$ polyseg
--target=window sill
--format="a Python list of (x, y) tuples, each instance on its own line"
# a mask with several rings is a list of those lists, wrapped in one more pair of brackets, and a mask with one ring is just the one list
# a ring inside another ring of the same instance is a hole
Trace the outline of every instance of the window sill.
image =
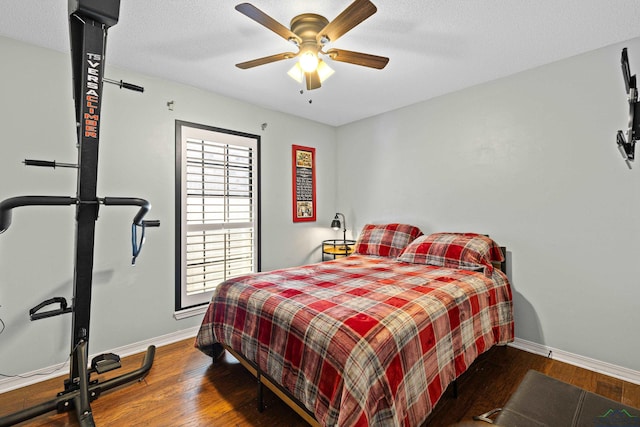
[(174, 317), (176, 320), (180, 320), (191, 317), (200, 315), (205, 313), (208, 306), (207, 304), (202, 305), (181, 310), (174, 312)]

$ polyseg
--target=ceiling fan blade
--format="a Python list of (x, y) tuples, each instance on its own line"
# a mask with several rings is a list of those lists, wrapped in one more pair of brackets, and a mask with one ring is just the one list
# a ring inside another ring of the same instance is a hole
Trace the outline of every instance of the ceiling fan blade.
[(329, 49), (326, 53), (330, 58), (336, 61), (349, 63), (362, 66), (378, 69), (383, 69), (389, 61), (389, 58), (385, 57), (362, 53), (339, 49)]
[(350, 5), (344, 11), (322, 29), (317, 36), (317, 40), (320, 44), (325, 36), (330, 42), (334, 42), (340, 37), (359, 24), (375, 13), (377, 10), (376, 6), (369, 0), (356, 0)]
[(290, 52), (284, 52), (286, 53), (281, 53), (273, 55), (252, 60), (236, 64), (236, 67), (243, 69), (246, 69), (278, 61), (292, 58), (296, 56), (297, 54)]
[(314, 72), (305, 72), (306, 82), (306, 86), (307, 90), (311, 90), (316, 89), (321, 87), (321, 81), (319, 75), (317, 71), (312, 71)]
[(300, 44), (302, 41), (299, 37), (288, 28), (278, 22), (256, 7), (249, 3), (241, 3), (236, 6), (235, 9), (246, 16), (274, 32), (282, 37), (286, 40), (292, 40), (296, 42), (296, 44)]

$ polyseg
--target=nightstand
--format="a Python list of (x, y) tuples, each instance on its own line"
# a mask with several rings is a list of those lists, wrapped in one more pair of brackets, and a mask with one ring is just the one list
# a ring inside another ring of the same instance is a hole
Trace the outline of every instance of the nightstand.
[(332, 240), (324, 240), (322, 243), (322, 261), (330, 260), (347, 256), (353, 253), (355, 246), (356, 240), (330, 239)]

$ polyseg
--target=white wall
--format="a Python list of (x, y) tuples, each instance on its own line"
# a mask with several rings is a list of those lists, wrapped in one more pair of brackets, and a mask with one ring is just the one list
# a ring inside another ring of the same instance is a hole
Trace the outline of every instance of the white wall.
[[(90, 348), (92, 354), (197, 326), (202, 316), (177, 321), (173, 318), (174, 304), (174, 121), (178, 119), (261, 135), (262, 173), (262, 266), (263, 270), (320, 261), (319, 241), (336, 236), (328, 227), (335, 211), (334, 177), (335, 135), (334, 128), (233, 100), (185, 86), (109, 67), (107, 51), (107, 77), (129, 81), (145, 88), (143, 95), (108, 85), (104, 88), (98, 186), (98, 196), (142, 197), (153, 203), (148, 218), (162, 220), (161, 228), (148, 230), (146, 243), (135, 267), (131, 266), (130, 225), (136, 208), (101, 207), (96, 236)], [(0, 201), (18, 195), (49, 195), (76, 196), (76, 174), (74, 170), (26, 167), (21, 163), (26, 157), (75, 163), (77, 158), (69, 55), (43, 49), (0, 37)], [(25, 207), (14, 209), (12, 226), (0, 237), (0, 317), (7, 325), (0, 337), (0, 374), (20, 374), (64, 362), (70, 350), (70, 314), (30, 323), (27, 310), (48, 298), (62, 295), (71, 303), (72, 293), (74, 234), (74, 210), (70, 207)], [(318, 222), (293, 224), (291, 209), (291, 144), (316, 147)], [(169, 111), (165, 103), (175, 101), (174, 111)], [(267, 128), (262, 132), (261, 124), (267, 122)]]
[(628, 45), (632, 72), (640, 72), (640, 38), (627, 43), (612, 46), (341, 127), (337, 134), (338, 178), (340, 183), (337, 208), (346, 213), (358, 231), (366, 222), (400, 221), (419, 225), (425, 233), (441, 231), (469, 231), (489, 234), (508, 249), (515, 304), (516, 334), (519, 338), (626, 368), (640, 371), (640, 283), (640, 161), (635, 170), (628, 170), (615, 145), (616, 130), (626, 128), (628, 107), (620, 67), (621, 48)]

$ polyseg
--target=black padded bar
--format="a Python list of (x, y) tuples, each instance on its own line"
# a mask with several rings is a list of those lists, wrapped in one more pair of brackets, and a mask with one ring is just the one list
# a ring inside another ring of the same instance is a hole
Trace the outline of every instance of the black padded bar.
[(27, 166), (51, 167), (54, 168), (56, 167), (56, 162), (54, 161), (33, 160), (30, 159), (25, 159), (23, 163)]
[(107, 83), (113, 84), (119, 86), (122, 90), (122, 88), (134, 91), (140, 92), (144, 92), (144, 88), (140, 86), (125, 82), (124, 83), (121, 79), (119, 81), (106, 78), (103, 78), (103, 81)]
[(0, 204), (0, 233), (6, 231), (9, 227), (11, 223), (11, 210), (14, 208), (23, 206), (70, 205), (76, 204), (77, 199), (70, 197), (44, 196), (19, 196), (3, 200)]
[(143, 217), (147, 214), (151, 207), (150, 203), (147, 200), (139, 198), (123, 197), (106, 197), (102, 200), (105, 206), (109, 205), (116, 206), (139, 206), (140, 209), (134, 218), (133, 221), (134, 224), (141, 226), (143, 225)]
[(144, 87), (121, 81), (121, 87), (130, 90), (140, 92), (144, 92)]
[(78, 168), (77, 164), (63, 163), (52, 161), (37, 160), (29, 159), (25, 159), (23, 163), (27, 166), (50, 167), (54, 168), (59, 167), (74, 168)]

